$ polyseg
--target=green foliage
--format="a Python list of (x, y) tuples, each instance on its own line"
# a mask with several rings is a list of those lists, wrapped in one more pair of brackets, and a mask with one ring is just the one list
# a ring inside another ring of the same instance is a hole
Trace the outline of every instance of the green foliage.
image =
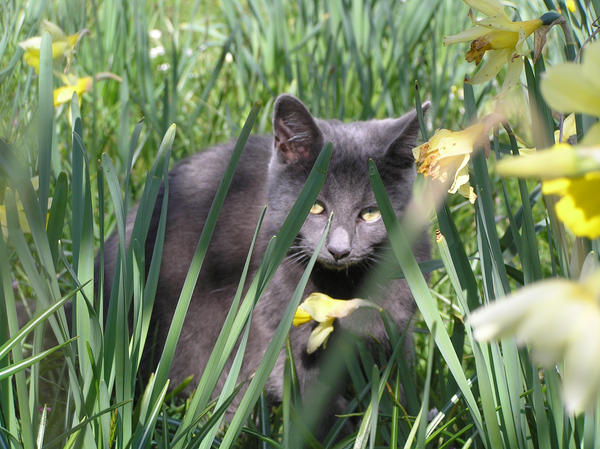
[[(4, 104), (0, 116), (0, 218), (7, 217), (0, 230), (0, 447), (178, 447), (419, 447), (554, 448), (597, 447), (599, 410), (575, 417), (565, 413), (560, 395), (561, 370), (537, 368), (528, 351), (509, 339), (485, 344), (475, 340), (465, 320), (474, 309), (551, 274), (568, 275), (590, 244), (573, 240), (554, 215), (543, 207), (539, 186), (523, 181), (498, 180), (483, 153), (473, 156), (471, 180), (479, 197), (475, 207), (452, 196), (442, 202), (433, 221), (441, 233), (433, 258), (437, 260), (429, 287), (409, 248), (416, 224), (395, 217), (373, 163), (370, 176), (391, 240), (393, 253), (422, 313), (417, 324), (415, 367), (409, 367), (401, 355), (403, 339), (384, 313), (393, 353), (382, 361), (361, 346), (339, 345), (323, 370), (334, 383), (345, 365), (355, 394), (346, 411), (320, 442), (312, 435), (319, 408), (328, 405), (319, 391), (301, 401), (291, 351), (288, 346), (281, 407), (269, 410), (262, 390), (282, 347), (315, 257), (311, 261), (289, 304), (267, 354), (251, 382), (238, 377), (249, 328), (247, 319), (294, 239), (324, 181), (331, 148), (326, 146), (280, 233), (272, 241), (254, 279), (247, 279), (250, 254), (232, 307), (196, 392), (183, 400), (170, 393), (168, 374), (186, 310), (235, 166), (250, 132), (270, 132), (271, 103), (279, 92), (299, 95), (315, 115), (350, 120), (397, 116), (417, 105), (424, 139), (437, 127), (454, 129), (476, 118), (496, 84), (474, 89), (462, 79), (471, 70), (460, 47), (441, 47), (442, 38), (467, 26), (467, 7), (456, 0), (349, 0), (284, 2), (280, 0), (223, 1), (220, 5), (197, 1), (4, 1), (0, 6), (0, 92)], [(197, 248), (155, 376), (141, 380), (137, 373), (148, 337), (165, 229), (167, 194), (163, 198), (155, 251), (146, 277), (143, 244), (162, 182), (167, 192), (169, 162), (233, 136), (237, 144)], [(50, 34), (42, 34), (38, 73), (25, 63), (19, 42), (42, 33), (43, 19), (58, 24), (67, 35), (82, 32), (72, 55), (53, 59)], [(526, 58), (525, 73), (533, 110), (540, 120), (532, 135), (538, 145), (551, 143), (557, 123), (539, 92), (539, 80), (545, 70), (542, 58), (532, 67)], [(113, 231), (120, 237), (117, 276), (106, 318), (101, 287), (94, 291), (94, 257), (103, 258), (103, 239)], [(576, 49), (593, 33), (598, 0), (569, 9), (559, 2), (573, 28)], [(64, 83), (64, 75), (96, 77), (89, 91), (65, 105), (53, 106), (53, 89)], [(496, 130), (492, 144), (496, 158), (519, 153), (515, 133), (507, 126), (505, 135)], [(126, 216), (136, 202), (139, 206), (129, 248), (125, 242)], [(547, 60), (559, 61), (561, 37), (551, 33)], [(216, 394), (215, 388), (228, 360), (232, 360), (224, 387)], [(423, 121), (420, 95), (432, 101), (432, 110)], [(225, 424), (225, 413), (238, 395), (241, 399), (231, 419)], [(541, 11), (533, 2), (518, 10), (537, 17)], [(337, 442), (344, 426), (356, 432)], [(566, 46), (567, 57), (572, 60), (575, 48)]]

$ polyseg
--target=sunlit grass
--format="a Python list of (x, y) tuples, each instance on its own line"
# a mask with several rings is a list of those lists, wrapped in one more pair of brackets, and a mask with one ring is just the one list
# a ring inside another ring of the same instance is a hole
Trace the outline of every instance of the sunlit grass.
[[(135, 236), (144, 241), (148, 218), (170, 163), (214, 143), (236, 138), (238, 146), (222, 184), (221, 199), (249, 132), (269, 133), (273, 98), (284, 91), (298, 95), (317, 116), (350, 120), (399, 116), (426, 97), (433, 104), (422, 125), (423, 142), (439, 127), (457, 131), (491, 110), (507, 73), (501, 68), (499, 78), (481, 86), (463, 84), (464, 75), (472, 76), (476, 67), (463, 59), (468, 45), (443, 47), (441, 39), (470, 26), (467, 6), (459, 0), (290, 2), (276, 0), (224, 1), (219, 5), (196, 1), (142, 2), (55, 0), (47, 3), (7, 0), (0, 5), (0, 212), (0, 447), (211, 447), (299, 447), (303, 442), (314, 447), (440, 447), (534, 448), (593, 447), (599, 435), (597, 398), (590, 400), (595, 409), (576, 416), (565, 411), (561, 394), (562, 365), (541, 368), (510, 338), (485, 344), (474, 339), (467, 318), (475, 308), (504, 296), (524, 285), (552, 276), (576, 278), (584, 263), (598, 264), (598, 240), (575, 239), (553, 213), (553, 198), (541, 196), (539, 182), (497, 178), (494, 161), (519, 152), (518, 141), (541, 149), (550, 145), (561, 119), (548, 108), (539, 86), (546, 66), (575, 58), (577, 50), (596, 32), (599, 1), (552, 4), (522, 3), (506, 11), (517, 20), (539, 17), (550, 8), (561, 11), (575, 41), (563, 51), (564, 33), (558, 26), (551, 29), (543, 56), (535, 63), (526, 51), (521, 82), (529, 91), (522, 104), (530, 115), (493, 131), (489, 160), (480, 152), (471, 155), (470, 180), (478, 199), (474, 206), (458, 195), (446, 198), (429, 211), (433, 236), (439, 230), (429, 287), (411, 254), (406, 237), (415, 231), (411, 222), (398, 222), (389, 207), (374, 164), (370, 178), (389, 232), (395, 257), (412, 290), (421, 313), (416, 324), (414, 368), (399, 356), (403, 342), (398, 329), (387, 323), (393, 353), (380, 357), (364, 348), (334, 347), (324, 370), (333, 380), (345, 362), (355, 399), (321, 442), (310, 434), (324, 400), (319, 391), (301, 401), (288, 347), (283, 403), (272, 410), (262, 391), (301, 298), (302, 283), (294, 294), (269, 351), (232, 417), (223, 427), (225, 411), (238, 391), (237, 372), (244, 347), (245, 319), (265, 285), (248, 278), (249, 292), (238, 297), (224, 328), (196, 393), (188, 397), (171, 395), (167, 378), (179, 330), (220, 206), (217, 200), (199, 244), (172, 330), (154, 377), (142, 380), (137, 373), (150, 325), (143, 311), (151, 307), (158, 266), (153, 264), (146, 281), (136, 262), (142, 257), (139, 247), (127, 249), (123, 240), (125, 215), (136, 202), (140, 204)], [(326, 148), (294, 209), (258, 273), (265, 278), (272, 276), (317, 195), (330, 150)], [(121, 234), (120, 288), (114, 291), (106, 327), (101, 292), (93, 292), (94, 257), (102, 252), (102, 242), (113, 231)], [(39, 73), (25, 63), (20, 43), (43, 32), (45, 19), (60, 26), (66, 35), (82, 34), (72, 53), (53, 60), (50, 36), (40, 39)], [(53, 90), (65, 84), (70, 78), (96, 77), (70, 102), (55, 105)], [(229, 353), (234, 360), (227, 383), (219, 395), (212, 393)], [(596, 118), (577, 114), (578, 135), (585, 136)], [(336, 445), (348, 420), (355, 432)], [(74, 304), (65, 312), (61, 301), (71, 294)], [(66, 315), (74, 310), (77, 316), (70, 331)], [(18, 326), (17, 316), (32, 318), (30, 325)], [(157, 236), (157, 248), (162, 246), (163, 221)], [(128, 330), (130, 312), (136, 327)]]

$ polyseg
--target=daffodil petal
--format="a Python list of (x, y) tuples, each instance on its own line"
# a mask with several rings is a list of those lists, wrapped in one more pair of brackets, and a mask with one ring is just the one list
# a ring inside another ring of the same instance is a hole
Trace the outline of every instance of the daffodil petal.
[(36, 36), (27, 39), (23, 41), (18, 44), (23, 50), (37, 49), (39, 55), (39, 50), (41, 47), (41, 36)]
[(519, 58), (514, 58), (509, 61), (505, 77), (503, 84), (502, 90), (505, 91), (515, 86), (520, 83), (520, 78), (523, 66), (523, 62), (520, 56)]
[(525, 41), (528, 35), (525, 30), (524, 28), (520, 27), (518, 31), (518, 38), (517, 43), (516, 43), (514, 52), (511, 58), (511, 61), (517, 58), (515, 57), (517, 56), (525, 56), (525, 52), (523, 49)]
[(587, 132), (581, 142), (581, 146), (600, 146), (600, 122), (597, 122), (588, 129)]
[(582, 301), (587, 301), (589, 296), (594, 297), (589, 288), (582, 288), (581, 284), (565, 279), (550, 279), (532, 284), (520, 289), (508, 297), (499, 299), (473, 312), (467, 321), (473, 329), (475, 338), (481, 341), (487, 341), (492, 339), (513, 336), (519, 331), (522, 343), (530, 343), (533, 337), (526, 330), (531, 317), (543, 309), (565, 316), (558, 308), (562, 305), (561, 301), (577, 300)]
[(486, 34), (488, 31), (487, 29), (480, 27), (474, 27), (463, 31), (457, 34), (449, 36), (445, 36), (443, 39), (443, 45), (447, 45), (456, 43), (467, 42), (477, 39)]
[(39, 58), (40, 60), (39, 49), (37, 52), (33, 50), (29, 49), (31, 50), (26, 50), (24, 54), (24, 60), (26, 64), (34, 68), (36, 72), (37, 74), (39, 70)]
[(489, 32), (490, 29), (515, 33), (520, 29), (519, 22), (511, 22), (508, 18), (500, 16), (491, 16), (481, 20), (471, 21), (474, 25), (487, 28)]
[(43, 20), (41, 26), (42, 30), (46, 31), (47, 32), (51, 35), (53, 41), (55, 40), (62, 39), (66, 36), (63, 30), (57, 25), (47, 20)]
[(583, 64), (571, 63), (565, 63), (549, 68), (541, 82), (541, 90), (544, 98), (551, 107), (561, 112), (579, 112), (591, 115), (600, 116), (600, 75), (600, 42), (593, 42), (583, 53), (584, 60)]
[(475, 338), (483, 340), (506, 337), (516, 337), (520, 344), (530, 344), (535, 359), (550, 367), (564, 359), (563, 384), (563, 398), (569, 412), (577, 413), (594, 406), (597, 402), (600, 391), (600, 360), (597, 356), (600, 351), (600, 305), (597, 300), (600, 295), (600, 269), (596, 269), (590, 275), (578, 282), (564, 279), (552, 279), (535, 283), (525, 287), (504, 299), (500, 299), (477, 310), (469, 317), (468, 322), (472, 326)]
[(596, 86), (597, 82), (587, 79), (582, 72), (580, 64), (570, 63), (566, 63), (549, 68), (541, 83), (541, 90), (544, 98), (551, 107), (561, 112), (577, 112), (600, 116), (600, 85)]
[(472, 84), (478, 84), (487, 82), (496, 76), (504, 64), (508, 62), (512, 54), (512, 49), (493, 50), (488, 50), (486, 58), (479, 70), (469, 81)]
[(498, 173), (503, 176), (514, 176), (523, 178), (530, 177), (534, 177), (544, 179), (581, 176), (589, 172), (600, 171), (600, 145), (587, 147), (581, 146), (577, 146), (573, 147), (567, 144), (556, 144), (550, 149), (543, 151), (537, 151), (533, 154), (527, 156), (507, 157), (498, 163), (496, 168)]
[(453, 194), (457, 192), (464, 185), (468, 185), (469, 183), (468, 162), (471, 157), (467, 156), (461, 161), (459, 166), (454, 177), (454, 179), (448, 191), (449, 193)]
[(600, 351), (600, 313), (596, 304), (589, 304), (585, 313), (578, 317), (577, 337), (573, 339), (565, 354), (565, 366), (563, 378), (563, 397), (567, 410), (571, 413), (579, 413), (591, 409), (597, 401), (598, 393), (600, 389), (600, 359), (598, 355)]
[(539, 302), (543, 301), (544, 297), (540, 293), (544, 294), (549, 292), (553, 292), (558, 287), (566, 288), (563, 285), (565, 281), (559, 280), (553, 280), (535, 284), (522, 288), (508, 298), (501, 298), (485, 306), (474, 311), (467, 320), (472, 328), (474, 337), (480, 341), (488, 341), (495, 338), (501, 338), (507, 336), (512, 336), (522, 320), (532, 308), (536, 307)]
[(576, 127), (575, 114), (572, 113), (566, 116), (563, 121), (562, 126), (562, 139), (560, 139), (560, 134), (561, 136), (560, 130), (556, 130), (554, 136), (555, 134), (555, 143), (564, 142), (568, 142), (569, 138), (577, 134)]
[(508, 17), (504, 11), (504, 6), (499, 2), (495, 0), (463, 0), (471, 7), (479, 11), (488, 16), (495, 16), (497, 15), (505, 17), (508, 19)]
[(321, 345), (325, 345), (330, 335), (333, 330), (333, 319), (321, 323), (317, 326), (315, 328), (311, 333), (308, 340), (306, 352), (309, 354), (311, 354), (317, 350)]
[(84, 91), (90, 90), (92, 85), (93, 79), (90, 77), (84, 77), (77, 80), (75, 84), (60, 87), (54, 90), (54, 106), (70, 102), (74, 93), (76, 93), (80, 98)]

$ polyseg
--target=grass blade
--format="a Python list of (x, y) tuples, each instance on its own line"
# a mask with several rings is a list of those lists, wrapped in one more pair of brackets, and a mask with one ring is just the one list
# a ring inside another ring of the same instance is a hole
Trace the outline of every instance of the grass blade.
[(435, 324), (437, 331), (435, 335), (436, 343), (465, 398), (470, 408), (471, 414), (479, 431), (483, 433), (483, 424), (474, 395), (470, 389), (464, 372), (455, 352), (452, 343), (444, 326), (435, 301), (432, 297), (426, 282), (419, 268), (403, 229), (398, 222), (374, 162), (370, 159), (369, 166), (371, 183), (391, 242), (392, 248), (400, 264), (415, 300), (430, 330)]

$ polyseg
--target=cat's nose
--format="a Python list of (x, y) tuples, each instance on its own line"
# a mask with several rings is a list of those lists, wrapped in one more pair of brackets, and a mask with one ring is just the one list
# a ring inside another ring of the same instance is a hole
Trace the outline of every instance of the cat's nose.
[(342, 259), (350, 254), (351, 250), (349, 235), (347, 231), (343, 227), (338, 227), (331, 232), (330, 238), (327, 244), (327, 249), (336, 261)]

